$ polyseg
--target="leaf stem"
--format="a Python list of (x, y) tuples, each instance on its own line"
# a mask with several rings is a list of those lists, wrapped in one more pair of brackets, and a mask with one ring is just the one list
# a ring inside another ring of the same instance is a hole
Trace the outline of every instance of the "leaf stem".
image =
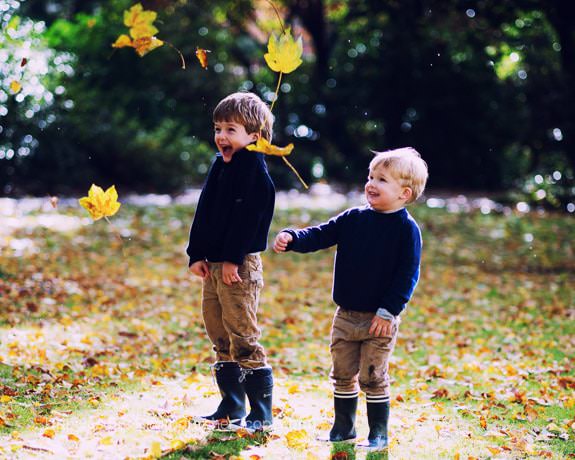
[(271, 0), (267, 0), (267, 1), (272, 7), (278, 18), (282, 32), (283, 33), (285, 34), (285, 28), (282, 20), (278, 10), (277, 9), (275, 5)]
[(186, 69), (186, 66), (184, 57), (180, 50), (169, 42), (165, 41), (163, 42), (165, 43), (175, 50), (179, 54), (181, 61), (183, 71), (184, 70)]
[(119, 231), (112, 223), (108, 218), (108, 216), (104, 216), (104, 218), (108, 224), (112, 227), (113, 232), (118, 239), (119, 239), (122, 252), (122, 255), (126, 258), (125, 248), (124, 247), (123, 239)]
[(279, 96), (279, 91), (282, 78), (283, 74), (284, 73), (280, 71), (278, 80), (274, 96), (274, 99), (270, 108), (270, 111), (273, 112), (273, 110), (275, 103)]
[(304, 189), (309, 189), (308, 185), (305, 182), (295, 168), (291, 164), (284, 155), (282, 157), (283, 160), (287, 165), (295, 174), (299, 180), (303, 185), (306, 188)]

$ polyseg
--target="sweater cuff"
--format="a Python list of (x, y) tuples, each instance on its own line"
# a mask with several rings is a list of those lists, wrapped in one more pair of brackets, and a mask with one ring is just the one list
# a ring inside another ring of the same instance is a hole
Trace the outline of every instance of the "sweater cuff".
[(289, 233), (292, 237), (292, 241), (288, 243), (285, 250), (286, 252), (292, 250), (292, 248), (294, 244), (297, 239), (297, 235), (295, 231), (291, 229), (282, 229), (279, 233), (284, 232)]
[(388, 311), (387, 309), (383, 308), (379, 308), (376, 313), (376, 315), (386, 320), (391, 321), (395, 320), (395, 316)]
[(194, 263), (201, 260), (205, 260), (204, 259), (196, 257), (190, 257), (189, 261), (188, 266), (189, 267)]

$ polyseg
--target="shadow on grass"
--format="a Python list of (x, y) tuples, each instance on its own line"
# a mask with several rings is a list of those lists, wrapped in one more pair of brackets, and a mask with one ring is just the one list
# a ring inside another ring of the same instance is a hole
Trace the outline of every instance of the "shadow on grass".
[[(348, 442), (337, 442), (333, 444), (330, 455), (330, 460), (356, 460), (356, 448), (355, 444)], [(368, 452), (364, 460), (388, 460), (388, 453), (387, 449), (382, 451), (378, 451)]]
[(160, 458), (167, 460), (179, 460), (183, 458), (197, 459), (218, 458), (227, 459), (232, 456), (236, 456), (246, 449), (250, 446), (257, 446), (265, 444), (271, 436), (267, 433), (258, 432), (251, 434), (241, 430), (237, 432), (212, 432), (203, 446), (189, 446), (166, 455)]

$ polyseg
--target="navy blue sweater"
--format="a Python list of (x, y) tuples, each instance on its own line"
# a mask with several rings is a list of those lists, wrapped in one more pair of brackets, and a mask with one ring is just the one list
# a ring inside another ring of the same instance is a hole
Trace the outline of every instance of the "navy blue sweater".
[(417, 224), (405, 208), (388, 214), (378, 212), (367, 206), (348, 209), (322, 225), (296, 230), (286, 229), (294, 238), (286, 249), (304, 253), (338, 245), (335, 260), (333, 291), (333, 301), (343, 309), (377, 312), (378, 308), (383, 308), (393, 315), (397, 315), (403, 311), (413, 292), (418, 281), (422, 242), (420, 230)]
[(202, 260), (214, 262), (231, 262), (240, 266), (247, 254), (266, 250), (268, 233), (274, 209), (275, 189), (262, 154), (242, 149), (234, 153), (230, 162), (224, 162), (222, 156), (218, 153), (210, 169), (199, 199), (190, 233), (189, 244), (186, 251), (190, 259), (189, 264)]

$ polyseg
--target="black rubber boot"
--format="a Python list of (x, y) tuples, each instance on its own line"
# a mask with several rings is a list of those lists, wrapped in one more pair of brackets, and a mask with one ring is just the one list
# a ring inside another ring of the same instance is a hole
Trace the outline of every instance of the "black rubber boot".
[(357, 446), (368, 448), (371, 450), (383, 450), (388, 448), (388, 425), (390, 406), (389, 401), (376, 403), (370, 402), (367, 403), (367, 412), (369, 429), (370, 429), (367, 441), (359, 444)]
[(217, 362), (214, 366), (216, 379), (222, 398), (222, 400), (214, 413), (206, 416), (202, 416), (200, 420), (216, 421), (221, 420), (227, 420), (231, 423), (239, 423), (246, 413), (245, 406), (245, 393), (243, 385), (240, 381), (241, 373), (241, 367), (235, 362)]
[(355, 423), (358, 399), (358, 393), (350, 394), (338, 394), (337, 391), (334, 395), (334, 410), (335, 414), (333, 426), (328, 435), (319, 436), (318, 440), (322, 441), (337, 442), (356, 439)]
[(242, 372), (244, 379), (244, 388), (250, 404), (250, 412), (245, 421), (245, 429), (256, 431), (267, 430), (271, 429), (273, 421), (272, 410), (273, 380), (272, 369), (268, 367), (267, 368), (251, 369), (243, 369)]

